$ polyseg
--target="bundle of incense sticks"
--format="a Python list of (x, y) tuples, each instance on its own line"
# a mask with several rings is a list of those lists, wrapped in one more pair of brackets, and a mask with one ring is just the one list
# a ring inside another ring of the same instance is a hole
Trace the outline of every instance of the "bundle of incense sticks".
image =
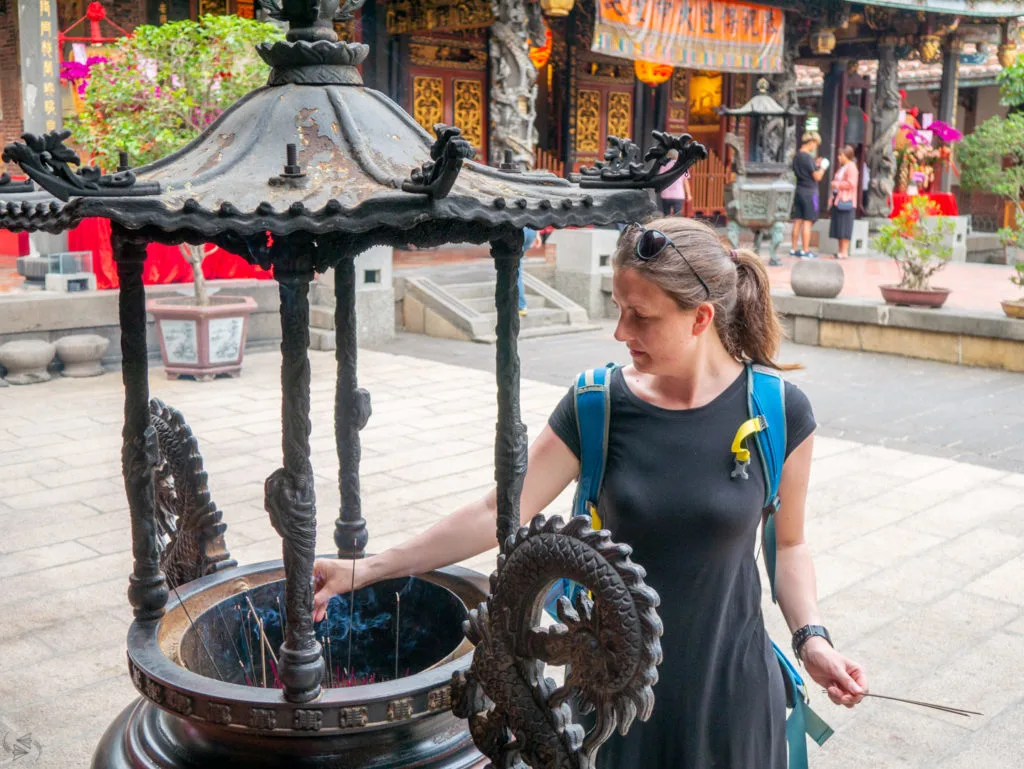
[[(978, 712), (955, 707), (886, 695), (873, 693), (868, 693), (863, 696), (903, 703), (950, 713), (965, 717), (976, 716), (983, 716), (983, 713)], [(827, 690), (822, 689), (822, 692), (827, 694)]]

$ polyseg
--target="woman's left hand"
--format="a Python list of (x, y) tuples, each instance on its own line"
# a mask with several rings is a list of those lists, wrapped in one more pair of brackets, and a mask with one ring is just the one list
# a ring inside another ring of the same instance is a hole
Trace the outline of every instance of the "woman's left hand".
[(824, 687), (833, 703), (851, 708), (860, 702), (868, 692), (867, 680), (863, 668), (834, 649), (823, 637), (813, 637), (808, 639), (801, 649), (801, 659), (808, 674), (819, 684)]

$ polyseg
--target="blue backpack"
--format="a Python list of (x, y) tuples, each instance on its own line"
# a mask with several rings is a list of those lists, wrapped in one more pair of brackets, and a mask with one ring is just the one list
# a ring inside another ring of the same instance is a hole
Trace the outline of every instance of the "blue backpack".
[[(747, 364), (748, 420), (740, 426), (731, 448), (737, 460), (731, 477), (747, 478), (751, 452), (745, 445), (747, 438), (754, 436), (766, 483), (765, 514), (762, 543), (773, 603), (776, 599), (775, 585), (776, 543), (774, 514), (779, 508), (778, 493), (786, 451), (785, 382), (774, 369)], [(575, 382), (575, 407), (581, 447), (581, 468), (573, 506), (573, 515), (590, 515), (594, 529), (602, 528), (597, 508), (606, 463), (611, 410), (610, 380), (615, 364), (581, 373)], [(785, 683), (787, 707), (791, 709), (786, 728), (790, 769), (807, 769), (808, 761), (805, 733), (821, 746), (834, 732), (809, 706), (809, 698), (804, 681), (793, 664), (773, 640), (772, 644)], [(565, 595), (572, 602), (582, 587), (568, 580), (561, 580), (553, 586), (546, 599), (545, 608), (553, 618), (558, 598)]]

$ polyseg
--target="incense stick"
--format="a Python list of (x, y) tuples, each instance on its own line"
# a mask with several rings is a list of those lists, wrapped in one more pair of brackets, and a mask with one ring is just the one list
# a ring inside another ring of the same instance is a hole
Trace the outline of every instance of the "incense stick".
[(395, 592), (396, 604), (395, 638), (395, 679), (399, 679), (399, 650), (400, 628), (400, 593)]
[(181, 598), (176, 587), (172, 584), (169, 585), (174, 593), (188, 620), (192, 630), (196, 635), (199, 641), (209, 658), (218, 677), (221, 682), (225, 680), (217, 665), (216, 661), (209, 649), (202, 635), (197, 628), (185, 603)]
[[(352, 565), (351, 587), (349, 597), (349, 614), (348, 639), (347, 668), (352, 670), (352, 649), (354, 630), (354, 614), (355, 592), (355, 560), (353, 557)], [(356, 541), (354, 538), (353, 545), (354, 551), (356, 547)]]
[[(974, 715), (979, 716), (985, 715), (979, 712), (956, 707), (897, 697), (873, 693), (867, 693), (863, 696), (904, 703), (937, 710), (967, 717)], [(827, 690), (822, 689), (822, 692), (827, 694)]]

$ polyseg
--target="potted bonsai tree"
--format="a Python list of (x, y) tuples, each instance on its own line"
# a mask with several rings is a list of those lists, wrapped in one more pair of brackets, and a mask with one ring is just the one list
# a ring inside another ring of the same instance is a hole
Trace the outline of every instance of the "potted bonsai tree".
[[(1024, 319), (1024, 298), (1020, 298), (1013, 300), (1003, 300), (1001, 303), (1002, 309), (1007, 316), (1013, 318)], [(1009, 279), (1011, 283), (1020, 289), (1024, 291), (1024, 261), (1019, 261), (1014, 264), (1014, 270)]]
[(882, 226), (873, 244), (874, 248), (896, 261), (901, 277), (899, 284), (879, 286), (885, 300), (888, 304), (937, 308), (942, 306), (950, 293), (949, 289), (930, 287), (930, 281), (932, 276), (948, 263), (952, 256), (952, 247), (947, 244), (955, 226), (947, 218), (938, 216), (938, 207), (927, 198), (915, 197), (906, 204), (899, 215)]
[[(225, 109), (245, 94), (266, 82), (269, 69), (255, 53), (255, 44), (284, 37), (275, 25), (237, 17), (205, 15), (198, 21), (177, 21), (157, 26), (141, 26), (109, 48), (108, 61), (96, 60), (89, 66), (79, 113), (67, 122), (75, 144), (101, 167), (113, 168), (121, 164), (125, 152), (136, 165), (148, 163), (180, 149), (212, 124)], [(238, 375), (242, 366), (248, 317), (257, 304), (251, 297), (210, 295), (201, 266), (208, 247), (203, 245), (182, 245), (182, 253), (193, 269), (193, 293), (151, 299), (146, 306), (156, 320), (165, 371), (172, 378), (188, 374), (203, 382), (221, 374)]]

